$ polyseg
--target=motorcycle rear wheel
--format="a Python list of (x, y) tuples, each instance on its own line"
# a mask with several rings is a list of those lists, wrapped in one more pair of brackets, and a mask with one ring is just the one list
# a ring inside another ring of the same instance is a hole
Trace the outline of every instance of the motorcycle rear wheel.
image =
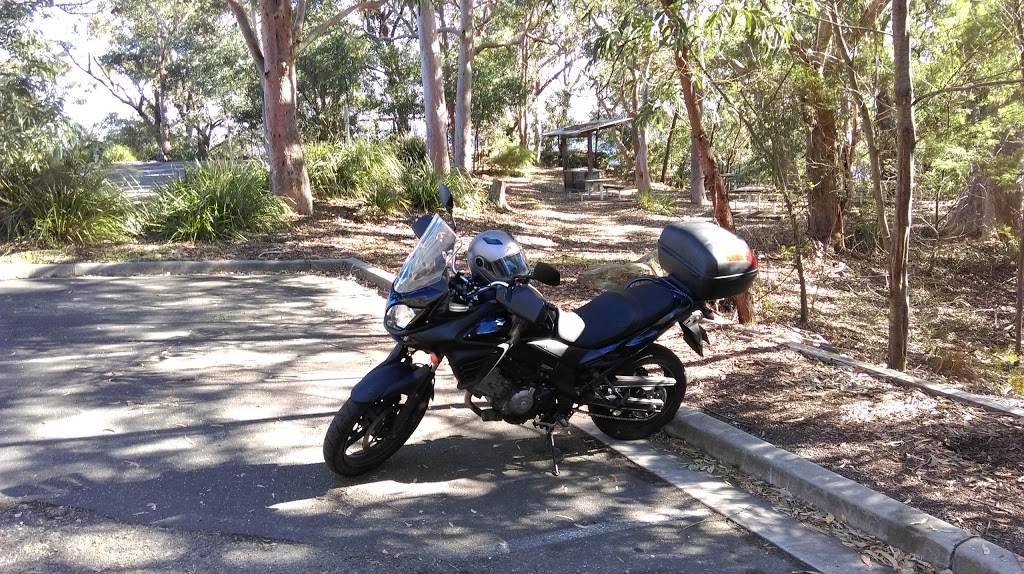
[(416, 429), (423, 417), (426, 409), (416, 408), (405, 422), (402, 428), (397, 428), (399, 414), (409, 397), (394, 395), (371, 403), (358, 402), (350, 398), (336, 414), (326, 434), (323, 447), (324, 460), (335, 473), (344, 476), (357, 476), (378, 467), (399, 450)]
[[(638, 398), (656, 398), (663, 401), (662, 410), (656, 414), (646, 416), (630, 411), (591, 406), (592, 420), (599, 429), (610, 437), (620, 440), (636, 440), (649, 437), (664, 427), (676, 414), (685, 394), (686, 386), (685, 369), (675, 353), (660, 345), (651, 344), (643, 354), (623, 366), (616, 374), (623, 375), (660, 376), (675, 378), (676, 382), (673, 386), (656, 388), (652, 390), (634, 389), (629, 390)], [(626, 418), (604, 418), (606, 417), (628, 417)], [(629, 420), (634, 416), (637, 420)]]

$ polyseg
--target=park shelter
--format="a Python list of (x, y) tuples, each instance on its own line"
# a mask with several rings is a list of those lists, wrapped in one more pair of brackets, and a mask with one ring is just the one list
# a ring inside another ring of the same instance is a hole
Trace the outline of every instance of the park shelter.
[[(542, 134), (545, 137), (559, 137), (559, 152), (560, 164), (563, 169), (563, 179), (565, 188), (582, 187), (585, 180), (599, 177), (600, 173), (595, 170), (594, 163), (594, 140), (598, 131), (620, 124), (632, 121), (631, 117), (610, 119), (599, 119), (579, 124), (559, 128)], [(587, 138), (587, 167), (574, 170), (568, 168), (568, 140)]]

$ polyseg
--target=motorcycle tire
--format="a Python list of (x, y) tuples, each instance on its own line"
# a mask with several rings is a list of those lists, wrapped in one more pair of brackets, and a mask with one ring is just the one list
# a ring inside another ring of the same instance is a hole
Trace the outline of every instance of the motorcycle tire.
[(634, 389), (630, 391), (638, 398), (657, 398), (663, 401), (662, 410), (655, 415), (635, 420), (629, 420), (618, 418), (604, 418), (608, 416), (621, 417), (636, 416), (628, 411), (618, 411), (603, 407), (590, 407), (594, 424), (607, 435), (618, 440), (636, 440), (649, 437), (663, 428), (675, 415), (683, 399), (686, 388), (686, 381), (684, 368), (681, 362), (673, 352), (662, 346), (653, 343), (642, 354), (623, 366), (617, 373), (621, 375), (658, 376), (670, 377), (676, 379), (676, 384), (670, 387), (661, 387), (650, 390)]
[(324, 460), (335, 473), (344, 476), (356, 476), (367, 472), (379, 466), (399, 450), (417, 428), (425, 413), (426, 408), (416, 408), (406, 421), (403, 428), (393, 428), (400, 412), (408, 397), (395, 395), (370, 403), (361, 403), (350, 398), (336, 414), (326, 434), (323, 447)]

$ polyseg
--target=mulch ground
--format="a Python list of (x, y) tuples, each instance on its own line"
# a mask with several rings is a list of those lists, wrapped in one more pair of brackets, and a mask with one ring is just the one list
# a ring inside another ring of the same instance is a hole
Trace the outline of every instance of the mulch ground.
[[(676, 330), (661, 340), (680, 354), (689, 369), (688, 404), (827, 468), (1024, 555), (1024, 421), (922, 394), (852, 370), (818, 363), (772, 342), (781, 338), (817, 341), (866, 361), (884, 363), (887, 337), (886, 261), (878, 257), (854, 254), (807, 262), (811, 314), (808, 324), (797, 325), (797, 282), (792, 262), (781, 247), (795, 243), (778, 206), (736, 206), (736, 229), (760, 252), (761, 274), (753, 289), (761, 323), (749, 330), (718, 323), (707, 325), (712, 341), (702, 359), (689, 350)], [(1014, 271), (1011, 251), (999, 243), (945, 243), (917, 236), (911, 269), (912, 327), (908, 370), (916, 375), (1024, 407), (1024, 401), (1003, 356), (1012, 343)], [(531, 261), (550, 261), (562, 270), (563, 285), (542, 290), (559, 305), (571, 309), (597, 295), (573, 280), (579, 272), (601, 261), (633, 261), (652, 251), (664, 225), (688, 217), (711, 218), (710, 210), (681, 201), (672, 215), (655, 215), (639, 210), (628, 200), (580, 201), (561, 192), (561, 172), (536, 173), (530, 180), (512, 179), (509, 200), (515, 212), (455, 213), (463, 239), (487, 228), (503, 228), (518, 237)], [(407, 227), (415, 215), (382, 219), (364, 215), (345, 201), (320, 204), (315, 216), (298, 221), (288, 233), (222, 244), (135, 244), (31, 254), (26, 246), (0, 244), (0, 260), (218, 259), (223, 258), (278, 259), (356, 256), (394, 273), (416, 241)]]

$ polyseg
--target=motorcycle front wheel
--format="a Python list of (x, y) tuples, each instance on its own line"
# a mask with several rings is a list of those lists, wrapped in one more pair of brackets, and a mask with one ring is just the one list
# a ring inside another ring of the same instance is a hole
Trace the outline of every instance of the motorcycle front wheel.
[(607, 435), (618, 440), (636, 440), (648, 437), (660, 430), (674, 417), (683, 399), (686, 388), (686, 381), (684, 368), (681, 362), (673, 352), (662, 346), (653, 343), (639, 356), (622, 366), (615, 374), (622, 375), (655, 376), (670, 377), (677, 381), (673, 386), (649, 389), (635, 388), (626, 390), (627, 396), (634, 399), (659, 399), (663, 403), (661, 411), (653, 414), (591, 406), (590, 410), (594, 424)]
[(336, 414), (326, 434), (323, 447), (324, 460), (335, 473), (345, 476), (356, 476), (369, 471), (379, 466), (401, 448), (418, 426), (425, 413), (425, 405), (417, 405), (402, 425), (400, 415), (402, 408), (410, 398), (399, 395), (395, 395), (370, 403), (361, 403), (350, 398)]

